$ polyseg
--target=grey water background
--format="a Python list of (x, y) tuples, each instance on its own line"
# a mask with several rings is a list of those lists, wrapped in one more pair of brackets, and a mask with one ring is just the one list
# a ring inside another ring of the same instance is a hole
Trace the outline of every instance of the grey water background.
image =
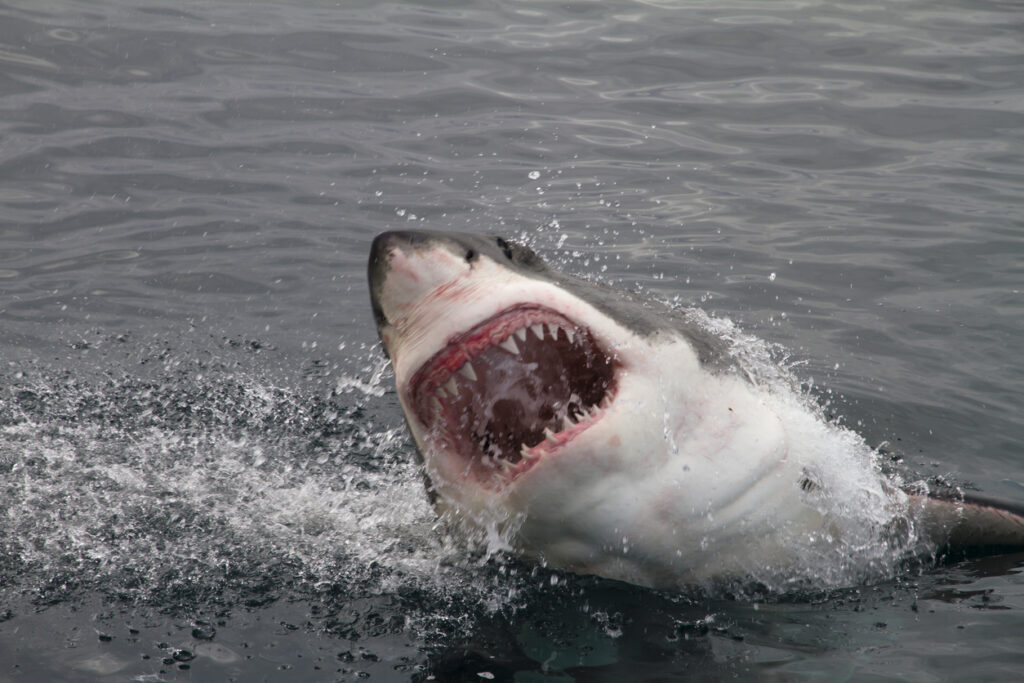
[(432, 680), (602, 681), (837, 678), (851, 680), (1013, 679), (1024, 667), (1024, 556), (1018, 554), (909, 567), (892, 581), (807, 596), (672, 595), (470, 555), (432, 522), (368, 310), (363, 269), (369, 241), (380, 230), (408, 227), (484, 231), (519, 237), (568, 270), (706, 309), (765, 339), (840, 419), (914, 475), (1024, 502), (1024, 302), (1024, 17), (1020, 3), (952, 1), (564, 2), (231, 2), (4, 0), (0, 13), (0, 680)]

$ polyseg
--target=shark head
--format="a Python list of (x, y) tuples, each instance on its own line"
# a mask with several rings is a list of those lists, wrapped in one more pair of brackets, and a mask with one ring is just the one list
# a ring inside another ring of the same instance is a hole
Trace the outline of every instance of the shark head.
[[(618, 291), (553, 271), (531, 249), (498, 237), (436, 232), (387, 232), (374, 239), (369, 265), (371, 300), (380, 338), (392, 363), (398, 395), (420, 453), (436, 507), (482, 525), (497, 519), (512, 529), (507, 540), (516, 548), (538, 554), (554, 565), (652, 585), (680, 572), (674, 544), (699, 543), (709, 512), (722, 510), (750, 496), (750, 487), (786, 460), (785, 439), (778, 420), (729, 369), (723, 344), (692, 321)], [(724, 478), (719, 470), (727, 463), (731, 474)]]
[(483, 498), (493, 508), (495, 498), (508, 495), (535, 467), (599, 433), (620, 391), (629, 391), (630, 343), (633, 333), (559, 285), (559, 278), (532, 250), (503, 239), (461, 234), (396, 232), (381, 234), (374, 242), (369, 269), (372, 303), (380, 338), (393, 365), (398, 395), (437, 492), (464, 505)]

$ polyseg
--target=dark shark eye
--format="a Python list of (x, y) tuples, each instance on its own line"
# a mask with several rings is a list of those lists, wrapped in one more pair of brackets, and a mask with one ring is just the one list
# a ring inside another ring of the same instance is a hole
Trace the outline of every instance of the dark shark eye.
[(466, 250), (465, 257), (466, 263), (471, 263), (478, 258), (479, 254), (475, 249), (470, 248)]
[(496, 242), (497, 246), (501, 249), (506, 257), (510, 260), (514, 260), (514, 253), (511, 247), (507, 241), (500, 237), (496, 238)]
[(498, 247), (503, 253), (508, 260), (518, 265), (531, 269), (539, 269), (543, 267), (543, 263), (533, 250), (528, 247), (522, 245), (514, 242), (510, 242), (502, 238), (498, 237), (494, 240)]

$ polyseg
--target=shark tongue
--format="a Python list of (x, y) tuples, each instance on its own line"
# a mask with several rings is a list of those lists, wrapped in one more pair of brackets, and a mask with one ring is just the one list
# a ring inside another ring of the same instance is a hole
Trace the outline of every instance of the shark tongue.
[(412, 384), (419, 419), (461, 455), (470, 459), (472, 468), (507, 468), (520, 462), (523, 447), (534, 447), (549, 435), (574, 425), (600, 404), (613, 387), (615, 362), (597, 346), (590, 332), (549, 309), (531, 308), (506, 311), (453, 340), (448, 347), (421, 369), (419, 381)]

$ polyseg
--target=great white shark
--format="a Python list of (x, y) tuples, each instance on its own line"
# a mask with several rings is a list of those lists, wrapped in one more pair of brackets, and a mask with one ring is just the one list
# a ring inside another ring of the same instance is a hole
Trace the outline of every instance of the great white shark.
[(373, 242), (368, 268), (372, 308), (383, 347), (392, 364), (397, 394), (422, 460), (429, 496), (440, 514), (500, 546), (555, 567), (664, 589), (724, 580), (753, 580), (779, 590), (804, 585), (840, 585), (888, 574), (907, 558), (955, 547), (1024, 547), (1024, 508), (964, 495), (936, 499), (922, 490), (909, 492), (879, 468), (876, 455), (854, 432), (826, 421), (798, 389), (752, 378), (739, 361), (729, 337), (699, 310), (678, 310), (550, 269), (530, 248), (498, 236), (398, 230), (379, 235)]

